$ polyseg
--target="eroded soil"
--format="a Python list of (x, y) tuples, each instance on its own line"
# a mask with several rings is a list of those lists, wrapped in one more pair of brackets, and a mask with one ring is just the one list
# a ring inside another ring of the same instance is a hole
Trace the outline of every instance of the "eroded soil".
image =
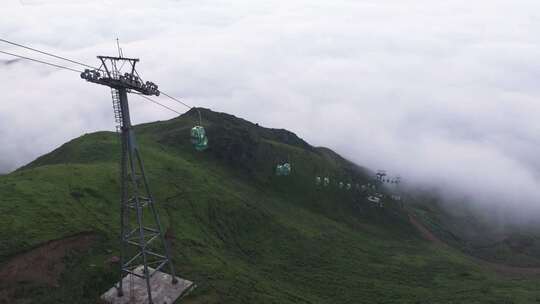
[[(474, 262), (486, 268), (488, 268), (501, 274), (515, 276), (540, 276), (540, 268), (536, 267), (518, 267), (495, 263), (490, 262), (470, 256), (468, 257), (474, 261)], [(430, 231), (420, 222), (416, 219), (413, 215), (409, 214), (409, 219), (412, 225), (419, 231), (423, 238), (436, 244), (442, 246), (451, 247), (444, 242), (435, 235)]]
[(64, 259), (70, 252), (83, 251), (87, 250), (97, 241), (97, 236), (93, 233), (82, 233), (76, 235), (57, 240), (49, 241), (26, 252), (17, 255), (0, 265), (0, 303), (11, 303), (11, 298), (17, 284), (26, 283), (31, 283), (53, 287), (57, 287), (59, 283), (59, 279), (62, 273), (65, 269)]

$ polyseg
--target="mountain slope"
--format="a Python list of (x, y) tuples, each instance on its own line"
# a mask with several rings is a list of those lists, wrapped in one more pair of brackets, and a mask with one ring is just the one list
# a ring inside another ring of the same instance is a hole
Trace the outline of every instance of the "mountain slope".
[[(189, 131), (199, 118), (194, 110), (172, 120), (139, 125), (136, 130), (150, 181), (168, 237), (172, 245), (174, 261), (180, 275), (197, 283), (198, 287), (182, 303), (532, 303), (540, 297), (534, 279), (504, 278), (484, 269), (457, 251), (436, 246), (423, 240), (409, 223), (408, 215), (398, 206), (388, 202), (383, 209), (374, 207), (355, 191), (344, 191), (335, 186), (320, 188), (314, 184), (315, 175), (329, 175), (332, 180), (363, 184), (369, 180), (368, 171), (349, 162), (328, 149), (313, 147), (289, 131), (264, 128), (233, 116), (201, 109), (204, 125), (210, 138), (210, 149), (201, 153), (193, 150), (189, 141)], [(92, 303), (117, 280), (117, 266), (108, 262), (112, 256), (118, 255), (119, 207), (118, 161), (119, 148), (116, 133), (98, 132), (75, 139), (13, 173), (0, 177), (0, 274), (0, 303), (74, 303)], [(38, 257), (31, 262), (54, 269), (45, 277), (36, 277), (27, 266), (30, 252)], [(285, 177), (274, 176), (275, 165), (288, 160), (293, 164), (292, 175)], [(92, 235), (91, 241), (74, 243), (73, 238)], [(39, 255), (45, 243), (52, 254)]]
[(484, 214), (495, 210), (485, 209), (481, 212), (473, 210), (474, 206), (468, 201), (445, 203), (437, 196), (424, 195), (409, 196), (410, 208), (417, 219), (435, 235), (446, 243), (462, 251), (467, 254), (489, 262), (500, 264), (507, 266), (536, 268), (540, 268), (540, 236), (538, 232), (538, 223), (525, 223), (517, 221), (503, 220), (497, 220), (497, 217), (491, 214)]

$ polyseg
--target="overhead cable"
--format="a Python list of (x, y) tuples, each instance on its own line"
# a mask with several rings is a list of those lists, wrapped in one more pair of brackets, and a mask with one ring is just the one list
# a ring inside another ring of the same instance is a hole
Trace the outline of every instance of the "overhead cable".
[(60, 56), (47, 52), (43, 51), (30, 47), (17, 43), (0, 38), (0, 42), (8, 43), (9, 44), (23, 48), (36, 52), (53, 57), (59, 59), (63, 60), (80, 65), (94, 69), (99, 69), (81, 62), (70, 59)]
[(181, 104), (190, 109), (193, 108), (193, 107), (172, 96), (162, 91), (160, 91), (160, 93), (167, 97), (168, 97), (173, 100), (176, 101), (176, 102)]
[(1, 53), (8, 55), (35, 62), (44, 64), (58, 68), (68, 70), (79, 73), (82, 73), (82, 71), (56, 64), (51, 63), (44, 61), (28, 57), (16, 54), (3, 51), (0, 50), (0, 54)]
[(162, 107), (178, 114), (180, 115), (183, 114), (173, 109), (172, 108), (165, 105), (150, 98), (145, 95), (138, 93), (132, 93), (139, 96), (153, 103)]

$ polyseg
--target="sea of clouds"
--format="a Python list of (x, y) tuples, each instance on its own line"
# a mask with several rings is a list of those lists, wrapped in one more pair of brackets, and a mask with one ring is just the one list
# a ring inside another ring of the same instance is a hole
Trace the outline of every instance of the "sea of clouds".
[[(141, 58), (139, 72), (144, 78), (158, 83), (161, 89), (194, 105), (234, 114), (265, 126), (290, 129), (314, 145), (328, 146), (361, 165), (401, 175), (408, 185), (436, 186), (453, 198), (468, 197), (476, 206), (498, 207), (527, 219), (540, 211), (540, 160), (539, 156), (540, 118), (540, 2), (531, 0), (513, 1), (473, 1), (454, 0), (438, 2), (424, 0), (352, 1), (337, 0), (207, 1), (106, 1), (20, 0), (3, 3), (0, 24), (0, 37), (96, 65), (98, 54), (116, 54), (116, 37), (120, 40), (125, 55)], [(0, 80), (2, 91), (0, 106), (0, 172), (9, 172), (82, 133), (114, 129), (109, 90), (104, 87), (83, 82), (77, 74), (19, 60), (0, 54)], [(174, 114), (134, 96), (131, 100), (134, 121), (138, 123), (171, 118)], [(0, 50), (35, 56), (31, 53), (0, 42)], [(161, 102), (185, 111), (181, 106), (160, 97)]]

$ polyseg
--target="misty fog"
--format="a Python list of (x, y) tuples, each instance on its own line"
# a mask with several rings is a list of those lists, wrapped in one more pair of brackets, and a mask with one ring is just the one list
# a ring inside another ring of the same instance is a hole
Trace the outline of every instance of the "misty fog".
[[(436, 187), (450, 201), (466, 198), (476, 208), (525, 220), (535, 217), (540, 208), (539, 114), (540, 44), (540, 1), (453, 1), (436, 2), (424, 0), (360, 1), (269, 1), (262, 3), (250, 1), (104, 1), (28, 1), (2, 3), (4, 15), (0, 20), (0, 37), (40, 48), (88, 63), (97, 64), (96, 55), (116, 54), (115, 38), (120, 38), (125, 55), (142, 58), (139, 68), (141, 76), (158, 84), (160, 88), (194, 105), (234, 114), (265, 126), (292, 130), (312, 144), (330, 147), (347, 158), (372, 169), (383, 169), (402, 176), (406, 185)], [(3, 96), (0, 106), (0, 172), (8, 172), (84, 133), (114, 129), (109, 90), (82, 81), (77, 74), (19, 60), (0, 54), (0, 80)], [(131, 100), (134, 121), (138, 123), (173, 118), (173, 114), (133, 96)], [(0, 50), (35, 56), (5, 44), (0, 44)], [(181, 111), (186, 110), (164, 99), (159, 100)], [(119, 8), (129, 2), (130, 8)]]

